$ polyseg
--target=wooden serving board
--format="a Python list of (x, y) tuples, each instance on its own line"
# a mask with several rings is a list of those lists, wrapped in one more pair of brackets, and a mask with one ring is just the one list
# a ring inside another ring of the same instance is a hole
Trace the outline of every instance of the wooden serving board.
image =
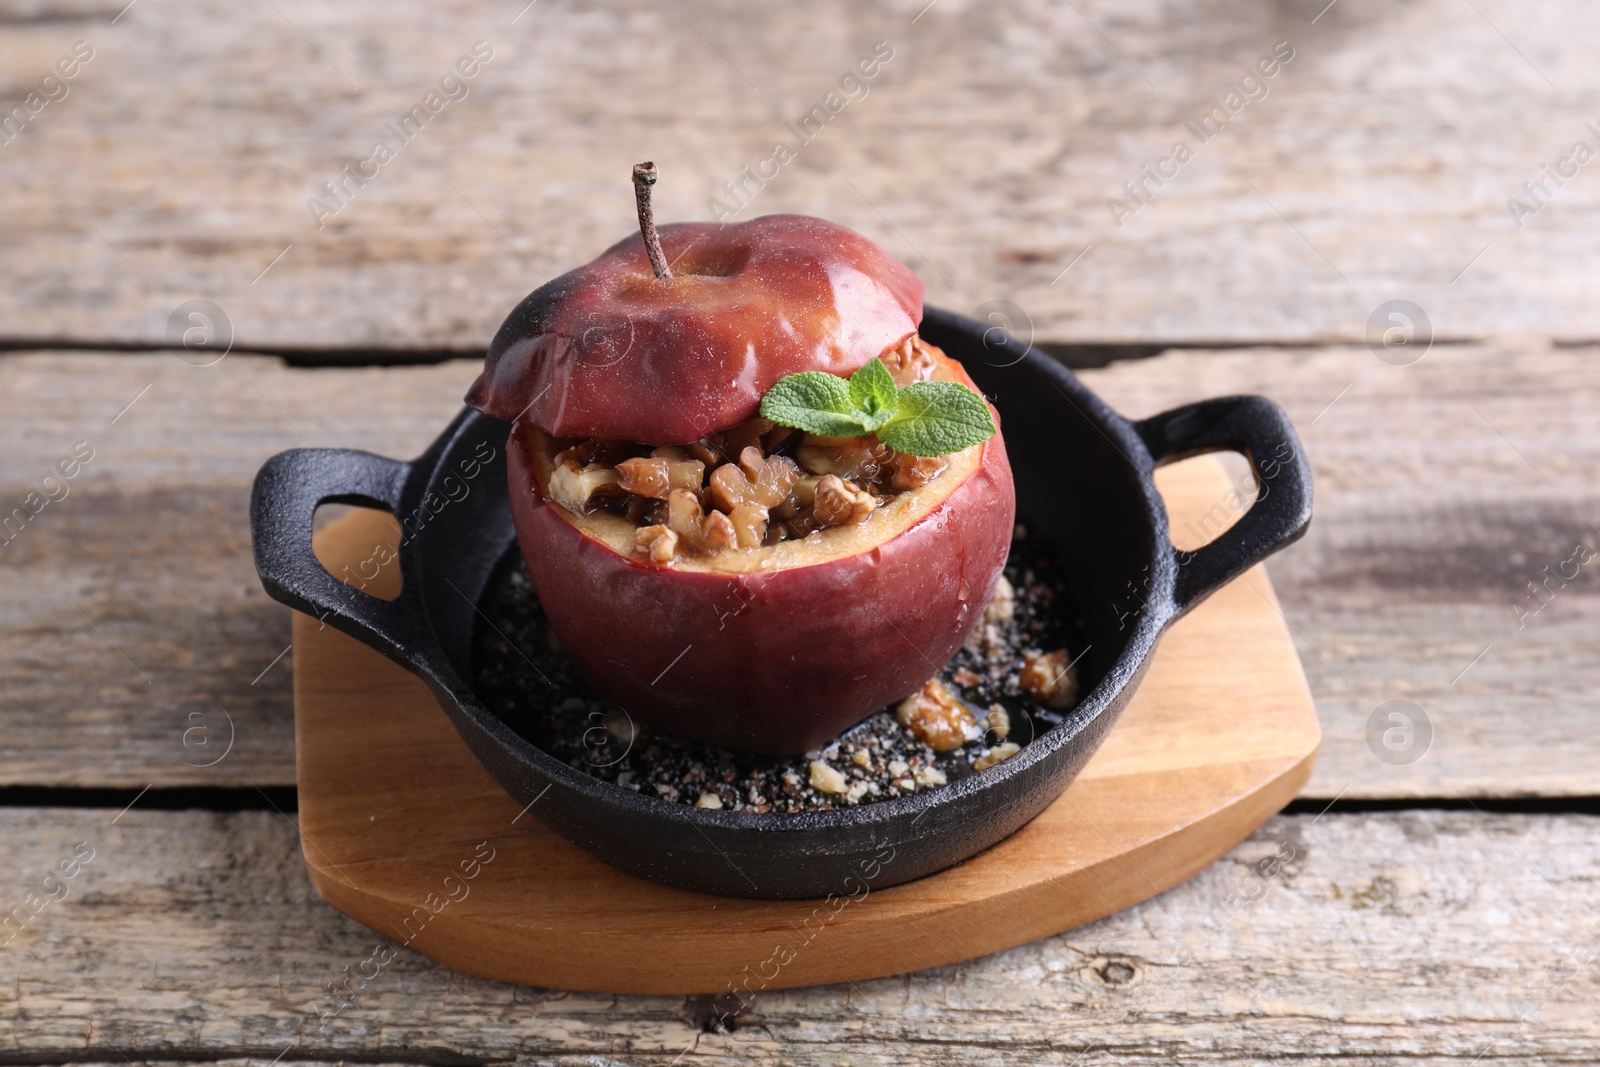
[[(313, 885), (328, 902), (384, 936), (461, 972), (523, 984), (614, 993), (686, 994), (783, 988), (888, 975), (968, 959), (1058, 932), (1142, 901), (1189, 878), (1218, 858), (1293, 797), (1310, 774), (1321, 733), (1297, 655), (1264, 570), (1259, 566), (1219, 592), (1165, 634), (1144, 681), (1107, 741), (1065, 793), (1035, 820), (1003, 842), (951, 869), (851, 901), (759, 901), (711, 896), (663, 886), (613, 868), (554, 835), (500, 788), (470, 753), (421, 681), (354, 640), (299, 614), (294, 621), (294, 671), (300, 823), (303, 853)], [(1199, 457), (1157, 472), (1181, 548), (1189, 518), (1229, 507), (1231, 480), (1215, 457)], [(377, 545), (394, 543), (398, 528), (383, 512), (356, 511), (317, 532), (316, 554), (333, 572), (372, 559)], [(391, 566), (367, 590), (397, 592)]]

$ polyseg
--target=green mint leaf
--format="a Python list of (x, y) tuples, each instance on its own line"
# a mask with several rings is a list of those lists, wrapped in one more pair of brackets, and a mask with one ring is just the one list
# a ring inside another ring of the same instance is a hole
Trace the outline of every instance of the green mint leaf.
[(848, 386), (854, 412), (867, 432), (876, 431), (893, 417), (899, 406), (897, 387), (886, 365), (878, 358), (874, 358), (856, 371), (849, 379)]
[(988, 440), (997, 430), (984, 398), (966, 386), (955, 382), (922, 381), (898, 389), (887, 367), (879, 358), (862, 365), (848, 380), (824, 372), (810, 371), (789, 375), (776, 382), (762, 399), (760, 414), (772, 422), (826, 437), (852, 437), (876, 432), (882, 443), (902, 453), (930, 457), (951, 454)]
[(892, 420), (878, 431), (878, 440), (899, 452), (927, 457), (944, 455), (960, 451), (986, 440), (997, 431), (987, 405), (980, 396), (962, 384), (951, 382), (924, 381), (913, 383), (900, 390), (898, 409)]
[(775, 423), (822, 436), (839, 437), (856, 436), (867, 432), (854, 408), (850, 387), (844, 379), (825, 372), (806, 371), (786, 376), (774, 384), (762, 399), (760, 414)]

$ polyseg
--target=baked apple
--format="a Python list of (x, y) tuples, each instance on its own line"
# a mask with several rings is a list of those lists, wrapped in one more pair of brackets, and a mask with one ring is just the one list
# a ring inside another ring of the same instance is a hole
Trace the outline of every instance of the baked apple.
[(955, 654), (978, 622), (1004, 567), (1014, 523), (1014, 487), (996, 417), (959, 364), (917, 337), (923, 287), (912, 273), (865, 237), (820, 219), (776, 214), (737, 224), (654, 225), (648, 202), (654, 167), (634, 168), (641, 232), (533, 293), (505, 320), (467, 400), (488, 415), (515, 422), (507, 450), (511, 505), (522, 552), (554, 634), (595, 691), (640, 719), (684, 737), (758, 753), (782, 755), (814, 750), (872, 712), (914, 693)]

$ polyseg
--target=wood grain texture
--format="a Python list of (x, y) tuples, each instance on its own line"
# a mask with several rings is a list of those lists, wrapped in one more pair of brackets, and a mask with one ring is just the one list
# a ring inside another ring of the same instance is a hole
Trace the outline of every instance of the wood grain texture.
[[(1315, 475), (1316, 515), (1309, 536), (1268, 565), (1318, 704), (1325, 741), (1309, 797), (1596, 795), (1600, 780), (1592, 753), (1600, 675), (1591, 637), (1600, 605), (1592, 563), (1517, 630), (1518, 614), (1539, 605), (1525, 584), (1599, 539), (1600, 446), (1587, 415), (1600, 406), (1596, 349), (1545, 349), (1523, 344), (1437, 347), (1407, 369), (1380, 364), (1365, 348), (1175, 353), (1084, 374), (1084, 379), (1127, 415), (1141, 416), (1208, 395), (1260, 391), (1283, 402), (1302, 434)], [(262, 594), (248, 558), (247, 497), (253, 472), (271, 452), (308, 443), (412, 456), (448, 421), (475, 370), (464, 362), (421, 368), (286, 370), (276, 360), (231, 356), (210, 369), (188, 367), (170, 355), (16, 354), (0, 359), (0, 488), (7, 513), (78, 439), (99, 450), (61, 502), (48, 505), (0, 555), (0, 700), (8, 719), (0, 750), (0, 782), (47, 785), (285, 785), (294, 782), (288, 658), (250, 684), (289, 643), (288, 615)], [(1381, 763), (1367, 746), (1365, 725), (1377, 706), (1391, 699), (1415, 700), (1434, 723), (1431, 751), (1410, 767)], [(209, 768), (214, 751), (183, 747), (184, 732), (220, 704), (238, 723), (235, 752)], [(153, 679), (148, 687), (89, 622)], [(112, 426), (107, 423), (148, 384), (152, 388)], [(82, 617), (45, 583), (46, 578), (74, 601)]]
[[(47, 504), (0, 548), (0, 699), (8, 718), (0, 752), (0, 779), (10, 784), (144, 787), (146, 783), (239, 786), (293, 783), (293, 752), (288, 613), (266, 598), (250, 560), (248, 489), (261, 462), (282, 449), (312, 445), (362, 448), (401, 457), (418, 453), (457, 410), (471, 372), (464, 363), (424, 369), (337, 371), (335, 380), (285, 368), (276, 360), (231, 357), (210, 368), (191, 367), (172, 355), (115, 357), (54, 354), (0, 358), (0, 518), (10, 517), (77, 442), (87, 442), (95, 456), (67, 483), (67, 496)], [(324, 389), (338, 381), (343, 398), (330, 406)]]
[(115, 821), (115, 810), (12, 810), (4, 843), (18, 882), (6, 894), (7, 906), (79, 841), (91, 841), (96, 856), (0, 955), (0, 1007), (7, 1060), (30, 1063), (231, 1059), (482, 1064), (494, 1062), (651, 1064), (682, 1063), (888, 1064), (1261, 1063), (1347, 1064), (1592, 1063), (1600, 1059), (1593, 883), (1600, 875), (1600, 836), (1592, 817), (1483, 816), (1470, 811), (1278, 817), (1193, 881), (1119, 915), (975, 961), (904, 976), (762, 995), (732, 1034), (703, 1034), (693, 1021), (707, 1010), (680, 997), (616, 997), (506, 985), (452, 974), (405, 949), (339, 1007), (328, 988), (356, 974), (385, 942), (319, 900), (306, 879), (292, 823), (274, 813), (144, 812), (136, 806)]
[[(663, 219), (710, 218), (708, 202), (785, 142), (797, 151), (739, 215), (788, 210), (824, 215), (868, 233), (922, 274), (932, 302), (965, 312), (995, 299), (1019, 304), (1039, 338), (1057, 341), (1360, 341), (1376, 305), (1400, 297), (1422, 304), (1440, 337), (1535, 333), (1571, 340), (1600, 338), (1596, 264), (1587, 240), (1600, 210), (1600, 184), (1586, 168), (1555, 185), (1545, 178), (1587, 131), (1600, 75), (1583, 50), (1600, 30), (1600, 10), (1575, 0), (1385, 3), (1380, 0), (1208, 0), (1204, 4), (953, 0), (757, 7), (719, 0), (648, 6), (448, 3), (214, 5), (192, 0), (133, 6), (84, 0), (7, 0), (0, 97), (13, 107), (79, 38), (96, 50), (61, 100), (46, 105), (0, 154), (8, 251), (0, 268), (0, 336), (164, 343), (170, 312), (183, 300), (209, 298), (226, 309), (242, 345), (477, 350), (523, 293), (630, 233), (629, 164), (652, 157), (662, 169), (658, 212)], [(307, 201), (354, 163), (479, 39), (495, 50), (464, 99), (447, 104), (407, 143), (318, 228)], [(1295, 58), (1207, 144), (1188, 130), (1282, 40)], [(881, 39), (894, 58), (806, 144), (789, 131)], [(1118, 227), (1107, 204), (1182, 139), (1196, 155)], [(1514, 194), (1546, 205), (1516, 226), (1506, 203)], [(1548, 182), (1537, 200), (1520, 190), (1530, 179)]]
[[(1588, 413), (1600, 409), (1600, 368), (1587, 351), (1438, 346), (1409, 368), (1385, 365), (1364, 347), (1310, 352), (1170, 353), (1151, 363), (1124, 363), (1087, 377), (1110, 403), (1134, 418), (1217, 393), (1260, 391), (1282, 402), (1301, 435), (1315, 475), (1315, 519), (1305, 541), (1268, 564), (1296, 635), (1324, 728), (1323, 750), (1307, 797), (1594, 795), (1600, 784), (1589, 770), (1599, 720), (1600, 662), (1594, 640), (1600, 605), (1600, 442), (1588, 428)], [(1409, 766), (1381, 762), (1368, 742), (1368, 720), (1391, 700), (1412, 701), (1432, 725), (1431, 747)]]
[[(1062, 796), (1019, 832), (951, 869), (899, 886), (841, 885), (833, 900), (756, 901), (677, 890), (616, 870), (536, 823), (542, 809), (524, 807), (501, 789), (472, 754), (419, 679), (345, 635), (298, 614), (294, 623), (297, 789), (304, 858), (317, 891), (346, 914), (458, 971), (510, 981), (603, 992), (696, 993), (751, 992), (889, 975), (980, 956), (1108, 915), (1183, 881), (1219, 858), (1292, 798), (1309, 776), (1320, 733), (1305, 679), (1264, 570), (1258, 566), (1217, 593), (1164, 635), (1143, 681), (1105, 743)], [(362, 511), (325, 528), (316, 537), (317, 557), (336, 574), (398, 544), (399, 530), (386, 512)], [(1230, 487), (1221, 462), (1208, 457), (1159, 471), (1163, 493), (1180, 509), (1198, 511)], [(372, 584), (373, 595), (398, 595), (398, 567)], [(455, 902), (440, 897), (438, 871), (453, 872)], [(808, 951), (825, 923), (830, 952)], [(612, 936), (596, 943), (598, 925)]]

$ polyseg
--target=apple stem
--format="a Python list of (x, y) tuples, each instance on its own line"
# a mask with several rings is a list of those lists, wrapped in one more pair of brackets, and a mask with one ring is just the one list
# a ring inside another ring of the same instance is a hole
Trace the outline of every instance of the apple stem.
[(652, 268), (657, 279), (667, 279), (672, 277), (654, 222), (650, 189), (656, 183), (657, 173), (653, 162), (642, 162), (633, 167), (633, 179), (640, 230)]

